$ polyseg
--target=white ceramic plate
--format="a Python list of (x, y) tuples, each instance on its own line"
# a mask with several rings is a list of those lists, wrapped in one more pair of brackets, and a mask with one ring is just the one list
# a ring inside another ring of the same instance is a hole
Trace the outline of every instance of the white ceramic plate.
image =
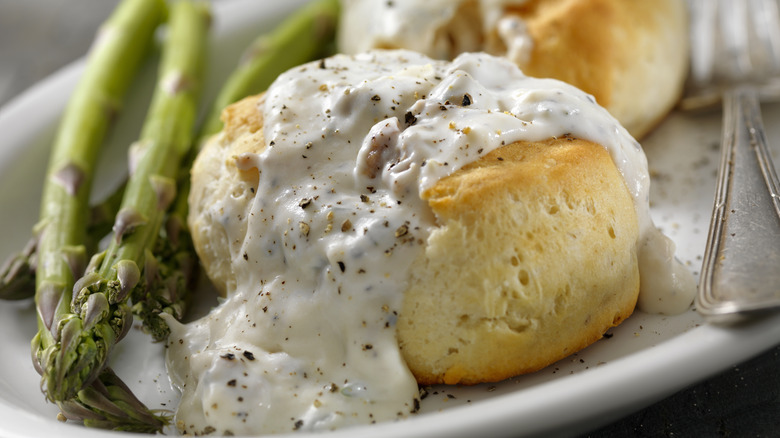
[[(705, 324), (692, 309), (682, 315), (666, 316), (637, 313), (611, 332), (612, 336), (540, 372), (489, 385), (429, 388), (420, 415), (404, 421), (339, 431), (338, 436), (486, 436), (569, 435), (608, 423), (772, 347), (780, 337), (780, 316), (726, 329)], [(653, 175), (652, 212), (656, 223), (678, 244), (678, 255), (697, 274), (710, 214), (718, 156), (719, 113), (696, 115), (673, 113), (644, 143)], [(25, 243), (35, 220), (49, 146), (60, 114), (83, 66), (78, 61), (14, 100), (0, 112), (0, 223), (2, 227), (0, 257), (4, 258)], [(55, 406), (45, 402), (30, 357), (30, 341), (36, 330), (33, 302), (0, 302), (0, 346), (0, 436), (8, 438), (48, 436), (85, 437), (129, 436), (57, 422)], [(217, 3), (207, 98), (212, 96), (251, 37), (269, 28), (303, 0), (284, 2), (282, 6), (250, 0)], [(162, 346), (153, 344), (136, 329), (118, 346), (112, 365), (116, 371), (151, 408), (174, 409), (178, 395), (170, 387), (164, 368)], [(154, 65), (146, 67), (118, 125), (113, 129), (95, 186), (96, 198), (108, 192), (124, 172), (124, 149), (136, 136), (147, 104), (154, 75)], [(780, 138), (780, 105), (764, 107), (770, 138)]]

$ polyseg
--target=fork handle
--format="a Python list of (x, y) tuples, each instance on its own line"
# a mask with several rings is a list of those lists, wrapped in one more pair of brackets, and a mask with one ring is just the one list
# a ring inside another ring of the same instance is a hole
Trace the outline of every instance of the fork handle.
[(724, 94), (724, 119), (719, 172), (713, 212), (704, 257), (696, 305), (698, 311), (710, 320), (729, 322), (756, 311), (780, 306), (780, 203), (778, 178), (769, 154), (761, 117), (758, 93), (754, 87), (740, 87)]

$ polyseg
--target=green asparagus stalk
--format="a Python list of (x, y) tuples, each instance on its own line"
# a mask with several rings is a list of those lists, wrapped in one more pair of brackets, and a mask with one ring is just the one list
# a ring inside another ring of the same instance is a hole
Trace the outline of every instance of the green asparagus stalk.
[(222, 110), (228, 105), (246, 96), (264, 91), (279, 74), (291, 68), (309, 61), (325, 54), (333, 41), (339, 14), (339, 0), (315, 0), (300, 9), (279, 24), (272, 32), (258, 36), (245, 51), (237, 67), (225, 82), (213, 104), (200, 130), (200, 136), (205, 137), (221, 131), (222, 126), (220, 118)]
[(107, 367), (100, 373), (99, 377), (86, 388), (79, 391), (75, 398), (57, 403), (63, 418), (69, 420), (81, 421), (85, 426), (106, 429), (150, 434), (160, 432), (169, 422), (170, 417), (165, 414), (151, 411), (133, 395), (132, 391), (116, 376), (111, 368)]
[[(75, 396), (76, 390), (62, 386), (58, 379), (51, 379), (54, 363), (60, 354), (55, 352), (59, 345), (68, 345), (81, 323), (70, 311), (74, 279), (81, 275), (87, 259), (85, 241), (89, 194), (99, 149), (111, 121), (119, 108), (121, 100), (152, 43), (155, 29), (165, 19), (166, 7), (162, 0), (123, 0), (102, 27), (90, 52), (83, 75), (68, 103), (55, 138), (43, 190), (40, 219), (34, 231), (38, 238), (36, 249), (37, 262), (35, 299), (38, 312), (38, 333), (32, 342), (35, 365), (43, 371), (42, 388), (50, 400), (67, 400)], [(96, 375), (99, 371), (83, 369), (79, 373)], [(96, 354), (84, 350), (85, 355)], [(117, 309), (119, 317), (124, 310)]]
[(190, 148), (183, 156), (176, 178), (177, 190), (173, 205), (166, 216), (153, 249), (147, 250), (144, 257), (143, 278), (131, 291), (132, 311), (141, 320), (144, 331), (150, 334), (156, 342), (167, 339), (170, 329), (161, 314), (171, 314), (176, 320), (181, 320), (184, 316), (197, 279), (199, 263), (186, 222), (188, 209), (187, 190), (182, 190), (182, 181), (188, 179), (193, 149), (190, 141)]
[(131, 148), (130, 175), (119, 212), (114, 223), (112, 240), (107, 249), (93, 257), (85, 274), (74, 284), (71, 313), (59, 333), (58, 342), (39, 352), (44, 372), (43, 382), (49, 397), (56, 401), (67, 400), (92, 383), (105, 366), (114, 344), (123, 338), (133, 321), (127, 298), (131, 290), (140, 282), (145, 256), (154, 244), (167, 209), (175, 195), (175, 180), (183, 156), (187, 153), (191, 141), (203, 66), (205, 42), (209, 17), (207, 5), (180, 1), (171, 6), (169, 30), (163, 52), (157, 86), (139, 139)]

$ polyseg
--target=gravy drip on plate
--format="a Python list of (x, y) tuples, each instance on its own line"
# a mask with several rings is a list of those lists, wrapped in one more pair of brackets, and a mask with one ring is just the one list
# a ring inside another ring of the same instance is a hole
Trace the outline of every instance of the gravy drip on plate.
[[(229, 197), (213, 205), (230, 240), (235, 288), (210, 314), (188, 325), (174, 324), (168, 351), (169, 372), (183, 392), (176, 423), (187, 433), (252, 434), (328, 429), (404, 418), (419, 407), (417, 384), (403, 361), (395, 337), (395, 322), (406, 288), (407, 273), (435, 225), (435, 218), (420, 194), (438, 180), (496, 148), (520, 140), (541, 140), (566, 134), (604, 144), (624, 176), (641, 218), (640, 263), (652, 255), (654, 274), (640, 266), (642, 275), (672, 279), (673, 249), (651, 223), (648, 210), (648, 176), (645, 157), (638, 143), (588, 95), (559, 81), (527, 78), (510, 61), (482, 54), (463, 54), (450, 64), (407, 51), (377, 51), (354, 56), (340, 55), (300, 67), (283, 74), (269, 89), (263, 104), (265, 150), (236, 158), (243, 169), (259, 169), (259, 183), (248, 213)], [(673, 293), (674, 285), (671, 289), (641, 293)]]

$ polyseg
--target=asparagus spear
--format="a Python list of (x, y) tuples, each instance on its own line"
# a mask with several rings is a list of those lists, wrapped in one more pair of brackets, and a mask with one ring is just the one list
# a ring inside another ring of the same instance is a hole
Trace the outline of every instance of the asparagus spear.
[[(59, 126), (53, 146), (43, 191), (39, 223), (34, 227), (38, 239), (36, 249), (37, 264), (35, 301), (37, 306), (39, 331), (32, 343), (35, 366), (50, 370), (55, 359), (54, 348), (61, 343), (68, 343), (80, 322), (69, 312), (74, 279), (82, 273), (87, 257), (85, 242), (89, 193), (99, 148), (114, 114), (118, 111), (120, 102), (151, 44), (155, 29), (165, 19), (166, 7), (162, 0), (123, 0), (102, 27), (92, 48), (82, 77), (69, 102)], [(75, 395), (75, 390), (61, 387), (58, 382), (49, 378), (50, 371), (43, 374), (42, 387), (50, 399), (68, 400)]]
[(85, 275), (75, 282), (70, 314), (59, 332), (58, 341), (39, 353), (44, 365), (44, 386), (50, 398), (56, 401), (67, 400), (91, 383), (105, 366), (111, 349), (127, 332), (132, 322), (132, 316), (127, 300), (129, 293), (141, 280), (141, 269), (147, 252), (153, 246), (166, 211), (175, 195), (175, 179), (182, 159), (190, 146), (199, 92), (207, 26), (209, 17), (207, 5), (181, 1), (172, 5), (168, 34), (162, 57), (157, 87), (139, 139), (131, 148), (130, 175), (119, 212), (114, 223), (112, 240), (107, 249), (93, 257)]
[(258, 36), (246, 50), (239, 64), (223, 85), (202, 126), (199, 136), (204, 137), (220, 131), (222, 127), (220, 116), (224, 107), (248, 95), (264, 91), (279, 74), (293, 67), (309, 61), (325, 54), (325, 50), (330, 47), (335, 33), (339, 10), (339, 0), (315, 0), (300, 9), (279, 24), (272, 32)]
[(144, 331), (150, 334), (156, 342), (166, 339), (171, 330), (160, 315), (166, 313), (179, 320), (183, 318), (193, 289), (196, 282), (199, 262), (186, 223), (188, 207), (187, 200), (187, 190), (182, 190), (182, 181), (188, 179), (192, 153), (192, 142), (190, 137), (189, 148), (182, 156), (182, 161), (177, 174), (177, 192), (172, 207), (166, 216), (153, 249), (145, 251), (143, 272), (145, 277), (131, 290), (132, 312), (141, 319)]

